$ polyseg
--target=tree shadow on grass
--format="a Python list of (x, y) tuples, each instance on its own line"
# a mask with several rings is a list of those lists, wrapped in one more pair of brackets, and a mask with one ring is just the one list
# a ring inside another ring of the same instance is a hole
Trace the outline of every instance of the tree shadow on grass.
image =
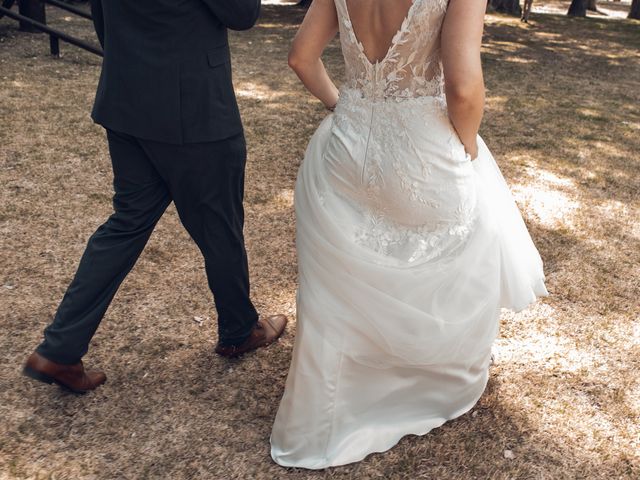
[[(613, 34), (607, 30), (603, 32), (585, 29), (589, 37), (584, 39), (584, 48), (577, 48), (582, 43), (571, 35), (577, 27), (572, 21), (549, 15), (544, 18), (545, 33), (552, 31), (555, 39), (552, 45), (519, 26), (496, 24), (488, 26), (484, 58), (489, 88), (487, 118), (483, 129), (497, 146), (498, 158), (516, 154), (530, 159), (535, 166), (574, 180), (580, 193), (594, 200), (611, 199), (629, 203), (636, 197), (640, 184), (636, 174), (638, 141), (635, 131), (640, 124), (640, 117), (635, 106), (639, 99), (632, 86), (640, 68), (632, 39), (637, 43), (640, 38), (635, 25), (627, 24), (620, 28), (628, 39), (618, 45), (611, 41)], [(619, 21), (595, 22), (603, 28), (613, 29)], [(517, 182), (520, 171), (516, 169), (509, 172)], [(502, 129), (503, 124), (508, 124), (508, 130)]]
[[(268, 438), (281, 393), (286, 361), (276, 360), (266, 352), (243, 362), (222, 362), (212, 356), (192, 353), (169, 362), (160, 382), (156, 380), (152, 387), (137, 388), (149, 356), (135, 358), (144, 359), (141, 365), (125, 364), (115, 365), (115, 384), (84, 397), (76, 397), (40, 387), (32, 387), (27, 401), (33, 409), (32, 418), (16, 430), (28, 432), (27, 450), (44, 443), (55, 453), (49, 472), (73, 472), (81, 468), (102, 478), (281, 478), (304, 479), (327, 478), (370, 478), (374, 475), (390, 479), (423, 478), (467, 479), (472, 478), (539, 478), (551, 471), (574, 471), (576, 478), (630, 478), (635, 468), (631, 457), (587, 456), (573, 448), (576, 438), (563, 438), (571, 431), (540, 428), (540, 419), (530, 416), (540, 408), (535, 402), (553, 402), (558, 398), (571, 398), (580, 384), (580, 378), (529, 370), (522, 372), (521, 377), (504, 378), (494, 371), (485, 394), (473, 411), (421, 437), (407, 436), (389, 452), (371, 455), (361, 463), (315, 472), (277, 467), (269, 458)], [(545, 391), (547, 397), (527, 398), (532, 383)], [(519, 395), (514, 395), (507, 385), (525, 385)], [(505, 458), (505, 450), (513, 452), (515, 458)], [(59, 456), (69, 458), (65, 465), (61, 465)]]

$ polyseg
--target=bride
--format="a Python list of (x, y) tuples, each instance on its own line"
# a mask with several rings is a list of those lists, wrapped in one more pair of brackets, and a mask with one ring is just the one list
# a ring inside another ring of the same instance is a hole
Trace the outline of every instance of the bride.
[[(359, 461), (370, 453), (388, 450), (407, 434), (424, 434), (471, 409), (484, 391), (501, 307), (520, 310), (546, 293), (541, 260), (494, 159), (478, 134), (484, 103), (484, 89), (480, 58), (485, 2), (463, 0), (314, 0), (292, 46), (289, 62), (309, 91), (332, 110), (311, 139), (298, 176), (295, 195), (299, 276), (297, 336), (288, 378), (271, 436), (271, 455), (279, 465), (317, 469)], [(330, 80), (320, 59), (323, 50), (339, 30), (346, 71), (346, 83), (339, 91)]]

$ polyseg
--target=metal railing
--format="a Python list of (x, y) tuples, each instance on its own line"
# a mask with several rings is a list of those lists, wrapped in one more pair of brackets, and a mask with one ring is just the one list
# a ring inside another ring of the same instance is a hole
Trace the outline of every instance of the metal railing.
[[(12, 1), (5, 1), (0, 7), (0, 18), (4, 15), (20, 22), (21, 26), (28, 26), (33, 30), (43, 32), (49, 35), (51, 54), (56, 57), (60, 55), (60, 40), (100, 56), (103, 56), (103, 51), (98, 47), (59, 30), (49, 27), (45, 22), (44, 11), (41, 17), (41, 21), (11, 10)], [(55, 7), (60, 8), (86, 19), (92, 20), (91, 14), (81, 9), (57, 0), (36, 0), (39, 2), (45, 3)], [(45, 8), (43, 4), (41, 8)]]
[(73, 13), (79, 16), (87, 19), (92, 21), (92, 15), (88, 12), (82, 9), (73, 6), (67, 3), (63, 2), (59, 0), (40, 0), (45, 3)]

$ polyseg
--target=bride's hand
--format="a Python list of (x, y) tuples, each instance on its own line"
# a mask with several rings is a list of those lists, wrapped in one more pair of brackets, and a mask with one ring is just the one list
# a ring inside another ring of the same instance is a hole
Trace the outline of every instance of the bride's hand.
[(478, 155), (478, 149), (477, 142), (473, 142), (473, 144), (471, 148), (470, 148), (465, 145), (465, 151), (470, 157), (471, 161), (473, 161), (477, 159)]

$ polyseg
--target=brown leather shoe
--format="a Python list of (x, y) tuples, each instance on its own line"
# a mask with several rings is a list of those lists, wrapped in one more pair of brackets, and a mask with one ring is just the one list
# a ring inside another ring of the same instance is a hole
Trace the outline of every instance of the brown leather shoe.
[(23, 374), (36, 380), (49, 384), (54, 383), (75, 393), (85, 393), (98, 387), (106, 381), (106, 375), (100, 371), (85, 371), (82, 362), (71, 365), (58, 364), (45, 358), (36, 352), (33, 352), (29, 357), (26, 362), (23, 370)]
[(242, 344), (238, 346), (226, 346), (219, 344), (215, 347), (215, 352), (222, 356), (231, 358), (236, 357), (258, 348), (268, 346), (280, 337), (284, 331), (287, 323), (287, 317), (284, 315), (276, 315), (259, 319), (252, 331), (248, 339)]

